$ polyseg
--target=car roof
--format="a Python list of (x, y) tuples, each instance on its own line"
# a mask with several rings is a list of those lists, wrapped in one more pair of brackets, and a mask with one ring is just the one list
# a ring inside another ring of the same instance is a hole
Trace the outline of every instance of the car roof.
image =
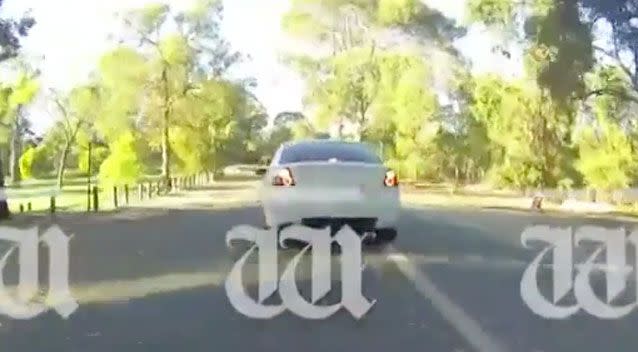
[(323, 144), (336, 144), (359, 145), (366, 145), (366, 143), (343, 140), (333, 139), (303, 139), (305, 140), (291, 141), (283, 143), (283, 147), (288, 147), (300, 145)]

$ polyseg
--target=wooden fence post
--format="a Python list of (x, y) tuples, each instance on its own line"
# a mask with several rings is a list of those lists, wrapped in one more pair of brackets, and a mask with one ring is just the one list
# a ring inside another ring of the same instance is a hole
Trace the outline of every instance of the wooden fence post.
[(27, 211), (30, 212), (32, 211), (32, 204), (33, 203), (29, 202), (27, 204)]
[(93, 186), (93, 190), (92, 194), (93, 198), (93, 210), (94, 212), (98, 212), (99, 210), (99, 190), (97, 186)]
[(138, 196), (140, 201), (143, 201), (144, 197), (144, 186), (143, 184), (139, 184), (138, 187)]
[(147, 190), (148, 198), (151, 199), (153, 194), (153, 193), (152, 189), (153, 190), (152, 184), (153, 183), (149, 182), (147, 184)]
[(55, 213), (56, 209), (56, 201), (55, 196), (51, 196), (50, 199), (50, 213), (53, 214)]
[(24, 213), (24, 206), (21, 202), (19, 206), (19, 211), (20, 213)]
[(118, 197), (117, 186), (113, 186), (113, 200), (114, 208), (118, 208)]
[(125, 204), (128, 205), (129, 205), (129, 187), (127, 183), (124, 187)]

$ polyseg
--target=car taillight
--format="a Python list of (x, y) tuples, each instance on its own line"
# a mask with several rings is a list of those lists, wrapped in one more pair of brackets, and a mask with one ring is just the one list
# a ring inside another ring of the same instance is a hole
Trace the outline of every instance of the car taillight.
[(294, 186), (295, 184), (294, 178), (293, 178), (291, 170), (289, 168), (285, 168), (278, 171), (276, 175), (274, 176), (272, 184), (275, 186)]
[(398, 178), (395, 172), (391, 170), (388, 170), (385, 175), (384, 180), (384, 185), (387, 187), (397, 187), (398, 185)]

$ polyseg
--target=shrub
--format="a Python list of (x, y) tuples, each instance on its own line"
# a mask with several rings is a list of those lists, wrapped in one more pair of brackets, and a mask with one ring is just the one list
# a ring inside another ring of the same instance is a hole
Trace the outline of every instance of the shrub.
[(137, 182), (143, 173), (143, 169), (137, 151), (135, 147), (136, 143), (135, 138), (131, 132), (121, 135), (111, 146), (111, 153), (104, 161), (101, 165), (99, 175), (100, 180), (108, 184), (114, 184), (133, 183)]
[(23, 153), (19, 160), (19, 166), (21, 177), (24, 179), (29, 179), (33, 178), (32, 169), (35, 157), (36, 152), (36, 148), (30, 147)]

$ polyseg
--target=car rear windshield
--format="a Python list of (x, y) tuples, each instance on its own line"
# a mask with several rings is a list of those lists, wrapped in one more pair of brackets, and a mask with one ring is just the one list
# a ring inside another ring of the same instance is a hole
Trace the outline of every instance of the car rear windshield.
[(368, 147), (363, 144), (349, 143), (336, 143), (323, 142), (319, 143), (305, 143), (288, 146), (283, 149), (280, 158), (280, 163), (293, 163), (313, 161), (328, 161), (333, 159), (337, 161), (348, 162), (377, 163), (381, 163), (380, 158), (371, 151)]

